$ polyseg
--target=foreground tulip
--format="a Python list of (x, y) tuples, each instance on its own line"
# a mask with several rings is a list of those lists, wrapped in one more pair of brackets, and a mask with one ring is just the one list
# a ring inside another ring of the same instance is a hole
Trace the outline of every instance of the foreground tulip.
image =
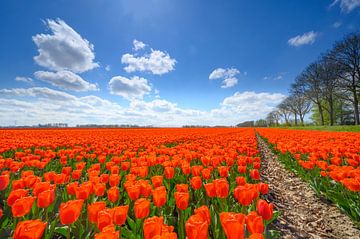
[(245, 215), (241, 214), (242, 213), (226, 212), (222, 212), (220, 215), (220, 221), (223, 229), (227, 238), (228, 239), (243, 239), (244, 237), (244, 233)]
[(173, 167), (165, 167), (165, 178), (168, 179), (172, 179), (174, 176), (175, 171)]
[(23, 197), (19, 199), (17, 199), (11, 208), (13, 216), (16, 217), (21, 217), (26, 215), (29, 213), (36, 198), (31, 196), (27, 196), (29, 197)]
[(38, 194), (37, 202), (37, 206), (40, 208), (46, 208), (52, 204), (55, 198), (55, 193), (53, 189), (49, 189), (51, 190), (44, 191)]
[(208, 238), (208, 224), (203, 218), (203, 217), (197, 214), (190, 216), (185, 225), (186, 235), (188, 239), (204, 239)]
[(10, 182), (10, 178), (9, 175), (5, 174), (7, 175), (1, 175), (0, 178), (0, 191), (2, 191), (6, 189)]
[(255, 233), (251, 235), (247, 238), (250, 239), (264, 239), (264, 238), (263, 234), (259, 233)]
[(112, 216), (112, 211), (109, 210), (109, 209), (106, 209), (99, 211), (97, 217), (97, 225), (99, 230), (102, 231), (104, 227), (108, 226), (112, 224), (113, 214)]
[(78, 218), (80, 216), (83, 204), (84, 201), (81, 199), (77, 200), (72, 200), (68, 201), (65, 203), (61, 203), (60, 208), (60, 220), (61, 224), (66, 225), (68, 225), (74, 223)]
[(127, 205), (123, 206), (119, 206), (112, 209), (113, 211), (113, 221), (116, 225), (120, 226), (124, 224), (126, 220), (129, 208), (129, 206)]
[(192, 177), (190, 181), (191, 185), (194, 190), (198, 190), (200, 189), (202, 185), (202, 181), (200, 176), (196, 176)]
[(177, 208), (181, 210), (186, 210), (188, 206), (189, 200), (189, 193), (187, 192), (175, 192), (174, 195)]
[(159, 175), (158, 176), (154, 176), (151, 178), (152, 184), (154, 187), (155, 188), (161, 186), (163, 181), (163, 176)]
[(19, 222), (16, 227), (13, 237), (13, 239), (40, 239), (42, 236), (46, 227), (46, 223), (42, 222), (42, 221), (38, 219), (36, 220), (28, 220)]
[(211, 221), (210, 211), (208, 207), (204, 205), (194, 210), (194, 213), (199, 215), (204, 219), (202, 220), (206, 221), (209, 225)]
[(156, 207), (161, 207), (165, 205), (166, 201), (166, 188), (164, 186), (160, 186), (160, 187), (155, 188), (152, 192), (153, 201)]
[(250, 177), (254, 180), (260, 180), (260, 174), (258, 170), (257, 169), (254, 169), (250, 170)]
[(264, 230), (264, 227), (262, 217), (257, 215), (257, 213), (253, 211), (254, 212), (250, 212), (246, 217), (246, 226), (248, 230), (249, 230), (251, 234), (258, 233), (262, 234)]
[(229, 189), (229, 185), (228, 181), (224, 178), (220, 178), (222, 179), (217, 179), (213, 181), (215, 188), (216, 192), (216, 196), (219, 198), (226, 198), (228, 195)]
[(10, 207), (14, 204), (16, 200), (26, 196), (28, 195), (28, 191), (30, 190), (21, 189), (18, 189), (11, 191), (8, 197), (7, 202), (8, 206), (10, 206)]
[(205, 190), (208, 197), (214, 197), (216, 196), (216, 192), (214, 183), (206, 183), (208, 184), (204, 184)]
[(188, 192), (188, 184), (176, 184), (176, 191), (179, 192)]
[(98, 213), (102, 210), (106, 208), (106, 202), (102, 201), (98, 201), (100, 202), (94, 202), (93, 204), (89, 205), (88, 206), (88, 213), (89, 221), (92, 223), (97, 223), (98, 215)]
[(264, 220), (270, 220), (272, 218), (273, 214), (273, 204), (268, 204), (265, 200), (259, 199), (256, 205), (256, 208), (259, 215), (261, 215)]
[(161, 235), (162, 229), (163, 219), (164, 218), (155, 216), (153, 217), (147, 218), (144, 222), (143, 230), (144, 234), (144, 239), (151, 239), (156, 236)]
[(115, 187), (111, 187), (107, 192), (107, 196), (109, 201), (113, 203), (115, 203), (119, 198), (119, 191), (118, 187), (114, 186)]
[(135, 217), (138, 219), (142, 219), (148, 216), (150, 212), (150, 201), (146, 200), (148, 199), (141, 198), (137, 200), (136, 199), (134, 206)]

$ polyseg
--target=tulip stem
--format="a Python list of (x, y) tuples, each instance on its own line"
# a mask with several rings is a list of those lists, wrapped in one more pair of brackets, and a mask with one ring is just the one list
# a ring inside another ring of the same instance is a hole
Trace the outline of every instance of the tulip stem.
[(185, 224), (184, 219), (183, 210), (179, 210), (181, 209), (177, 210), (179, 211), (179, 218), (178, 229), (179, 239), (185, 239), (184, 224)]
[(68, 226), (68, 230), (67, 239), (70, 239), (70, 229), (71, 229), (69, 224)]

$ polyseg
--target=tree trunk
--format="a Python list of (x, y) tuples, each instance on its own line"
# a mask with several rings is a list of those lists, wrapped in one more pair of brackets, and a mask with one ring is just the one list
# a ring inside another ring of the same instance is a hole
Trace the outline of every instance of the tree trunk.
[(320, 125), (324, 126), (322, 125), (324, 125), (324, 120), (323, 109), (321, 103), (318, 103), (318, 107), (320, 118)]
[(294, 116), (295, 114), (295, 126), (299, 125), (298, 124), (297, 114), (295, 112)]
[(304, 126), (304, 115), (300, 114), (300, 117), (301, 125)]
[(360, 121), (359, 116), (359, 111), (358, 98), (356, 90), (354, 91), (353, 92), (354, 102), (353, 100), (354, 113), (355, 125), (359, 125), (360, 122), (358, 121)]
[(334, 124), (334, 114), (333, 103), (333, 99), (332, 94), (330, 94), (328, 102), (329, 103), (329, 107), (330, 121), (330, 125), (333, 126)]

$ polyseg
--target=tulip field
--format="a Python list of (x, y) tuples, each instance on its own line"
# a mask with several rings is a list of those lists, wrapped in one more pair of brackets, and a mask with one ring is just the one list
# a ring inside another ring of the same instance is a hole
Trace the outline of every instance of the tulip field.
[(268, 185), (260, 181), (261, 163), (254, 129), (213, 129), (52, 129), (4, 130), (0, 131), (0, 213), (0, 238), (135, 238), (153, 239), (164, 238), (194, 239), (201, 238), (269, 238), (273, 233), (268, 226), (275, 219), (277, 214), (271, 203), (261, 198), (268, 193)]
[(263, 136), (278, 154), (278, 157), (288, 169), (294, 172), (306, 181), (308, 181), (312, 187), (319, 196), (323, 196), (335, 204), (352, 219), (357, 227), (360, 228), (360, 134), (348, 132), (329, 132), (306, 130), (264, 129), (257, 130), (261, 136)]
[(262, 166), (257, 140), (257, 134), (264, 138), (288, 168), (309, 182), (316, 191), (333, 201), (355, 221), (359, 221), (360, 203), (359, 199), (360, 183), (360, 138), (357, 134), (328, 132), (273, 129), (229, 128), (212, 128), (164, 129), (38, 129), (0, 130), (0, 238), (26, 239), (31, 238), (74, 238), (185, 239), (219, 238), (224, 239), (253, 238), (276, 238), (277, 232), (272, 229), (272, 222), (279, 216), (272, 203), (265, 200), (265, 196), (272, 188), (260, 179)]

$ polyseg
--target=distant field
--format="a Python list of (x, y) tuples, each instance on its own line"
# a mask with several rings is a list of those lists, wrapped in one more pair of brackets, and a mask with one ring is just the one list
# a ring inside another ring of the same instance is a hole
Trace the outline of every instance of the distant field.
[(281, 128), (294, 129), (309, 130), (313, 130), (330, 131), (335, 131), (354, 132), (360, 132), (360, 125), (354, 126), (356, 125), (348, 125), (346, 126), (306, 126), (288, 127), (278, 127)]

